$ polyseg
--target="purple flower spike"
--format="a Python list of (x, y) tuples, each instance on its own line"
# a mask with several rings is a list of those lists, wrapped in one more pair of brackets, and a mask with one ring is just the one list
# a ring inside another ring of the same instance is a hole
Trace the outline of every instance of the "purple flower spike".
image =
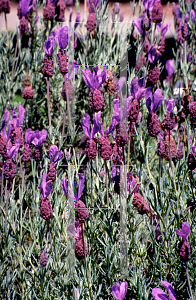
[(55, 33), (53, 32), (52, 31), (48, 39), (45, 43), (45, 45), (44, 49), (46, 53), (46, 54), (51, 56), (52, 55), (54, 51), (55, 41)]
[(182, 225), (182, 231), (181, 231), (177, 229), (175, 229), (175, 230), (177, 234), (177, 235), (181, 236), (183, 241), (187, 240), (188, 237), (190, 233), (190, 225), (186, 222), (185, 221)]
[(41, 146), (41, 145), (46, 139), (47, 135), (47, 131), (44, 129), (41, 130), (43, 131), (36, 130), (34, 134), (34, 138), (32, 142), (32, 144), (33, 144), (37, 147)]
[(72, 34), (71, 31), (68, 26), (63, 26), (65, 27), (58, 27), (56, 31), (56, 39), (57, 43), (60, 48), (61, 49), (65, 49), (67, 47), (71, 34)]
[(84, 81), (85, 81), (89, 88), (92, 88), (93, 90), (98, 89), (102, 86), (100, 85), (103, 84), (105, 82), (106, 78), (106, 68), (104, 65), (103, 69), (98, 69), (98, 66), (93, 68), (93, 73), (91, 73), (91, 71), (87, 69), (86, 70), (82, 70), (83, 74)]
[(168, 74), (168, 76), (171, 76), (174, 72), (174, 67), (173, 60), (167, 60), (165, 64), (165, 68)]
[(167, 98), (165, 101), (166, 106), (167, 110), (167, 111), (172, 112), (173, 112), (173, 110), (176, 104), (176, 100), (175, 99), (171, 99)]
[[(131, 96), (131, 100), (134, 99), (135, 99), (139, 100), (145, 96), (145, 78), (143, 77), (138, 80), (138, 79), (138, 77), (134, 77), (130, 85)], [(138, 85), (137, 82), (137, 80), (138, 81)], [(130, 98), (130, 95), (129, 96)]]
[(11, 146), (11, 150), (10, 147), (11, 143), (9, 139), (7, 147), (7, 152), (10, 159), (13, 159), (18, 152), (19, 148), (20, 148), (20, 144), (18, 140), (16, 140), (15, 144), (12, 148)]
[(32, 140), (33, 142), (34, 136), (34, 131), (30, 128), (28, 129), (27, 130), (25, 134), (25, 140), (27, 144), (31, 144)]
[(150, 88), (149, 86), (146, 90), (146, 96), (145, 94), (146, 100), (146, 105), (149, 111), (149, 113), (155, 112), (153, 113), (155, 113), (157, 109), (158, 109), (161, 104), (163, 99), (162, 90), (160, 89), (156, 89), (155, 93), (154, 94), (152, 98), (151, 86)]
[(54, 162), (55, 163), (57, 162), (62, 158), (63, 154), (62, 150), (60, 151), (59, 151), (57, 146), (56, 145), (52, 145), (50, 148), (49, 153), (50, 158), (50, 162)]
[(61, 185), (64, 192), (64, 194), (66, 197), (68, 192), (67, 187), (67, 179), (65, 176), (61, 182)]
[(19, 5), (21, 10), (22, 16), (26, 16), (27, 14), (33, 6), (34, 5), (30, 5), (31, 1), (32, 0), (20, 0)]
[(42, 196), (45, 200), (48, 197), (52, 190), (53, 189), (52, 186), (51, 182), (46, 182), (47, 178), (47, 174), (45, 172), (42, 176), (42, 185), (38, 187), (41, 190)]
[(123, 300), (125, 297), (127, 292), (128, 284), (126, 281), (124, 282), (121, 283), (121, 284), (118, 282), (112, 286), (112, 295), (118, 300)]
[(99, 131), (99, 121), (101, 114), (101, 112), (98, 112), (94, 120), (94, 124), (90, 133), (90, 116), (87, 114), (85, 114), (84, 118), (83, 116), (82, 127), (83, 129), (85, 134), (90, 138), (88, 139), (93, 139), (94, 135)]

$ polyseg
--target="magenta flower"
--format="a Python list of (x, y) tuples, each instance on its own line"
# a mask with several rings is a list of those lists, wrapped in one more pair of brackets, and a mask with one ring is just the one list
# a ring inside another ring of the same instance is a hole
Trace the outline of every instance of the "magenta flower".
[(182, 231), (181, 231), (177, 229), (175, 229), (175, 230), (177, 234), (177, 235), (181, 236), (183, 241), (187, 240), (188, 237), (190, 233), (190, 225), (186, 222), (185, 221), (182, 225)]
[(54, 51), (55, 41), (55, 33), (53, 32), (51, 32), (50, 37), (49, 35), (47, 42), (46, 40), (44, 49), (47, 55), (51, 56), (52, 55)]
[[(138, 76), (134, 77), (130, 85), (130, 90), (131, 94), (129, 94), (128, 100), (129, 102), (134, 99), (135, 99), (139, 100), (145, 96), (146, 89), (145, 88), (145, 78), (143, 77), (138, 80)], [(138, 81), (138, 85), (137, 83)]]
[(152, 291), (152, 296), (153, 296), (155, 300), (176, 300), (175, 294), (174, 290), (172, 286), (169, 282), (165, 281), (161, 281), (161, 282), (167, 290), (169, 294), (169, 299), (166, 295), (160, 288), (153, 288)]
[(125, 297), (127, 292), (128, 284), (126, 281), (124, 282), (121, 283), (121, 284), (118, 282), (112, 286), (112, 295), (118, 300), (123, 300)]
[(25, 139), (26, 143), (30, 145), (34, 138), (34, 133), (35, 133), (30, 127), (28, 130), (27, 128), (25, 135)]
[(165, 68), (168, 74), (168, 76), (169, 76), (173, 75), (174, 71), (174, 67), (173, 60), (167, 60), (165, 64)]
[(33, 144), (37, 147), (41, 146), (41, 145), (46, 139), (47, 135), (47, 131), (44, 129), (41, 130), (43, 131), (36, 130), (34, 134), (34, 138), (32, 142), (32, 144)]
[(145, 93), (146, 101), (146, 106), (148, 109), (150, 114), (151, 113), (155, 113), (160, 106), (162, 102), (163, 98), (162, 91), (161, 89), (156, 89), (156, 92), (155, 90), (153, 97), (152, 95), (152, 91), (151, 87), (148, 87), (146, 90), (146, 95)]
[(151, 11), (156, 0), (143, 0), (143, 4), (146, 11)]
[(72, 193), (69, 193), (70, 198), (75, 199), (75, 201), (78, 201), (80, 198), (84, 189), (84, 185), (85, 177), (83, 174), (78, 173), (79, 181), (78, 190), (75, 185), (74, 191), (72, 188), (70, 191)]
[(22, 15), (23, 16), (27, 17), (26, 16), (29, 11), (30, 11), (33, 6), (34, 5), (29, 5), (31, 4), (31, 0), (20, 0), (19, 4)]
[(99, 120), (101, 115), (101, 111), (100, 113), (99, 111), (94, 119), (94, 123), (92, 127), (92, 129), (90, 132), (90, 116), (87, 114), (85, 114), (84, 118), (83, 116), (82, 127), (84, 132), (89, 139), (93, 139), (93, 138), (95, 135), (99, 130)]
[(55, 164), (57, 162), (62, 158), (63, 154), (62, 150), (60, 151), (59, 151), (57, 146), (55, 145), (51, 145), (49, 152), (50, 160), (50, 162), (54, 162)]
[(13, 159), (18, 152), (19, 148), (20, 148), (20, 144), (18, 140), (16, 140), (15, 145), (11, 147), (11, 142), (9, 139), (7, 147), (7, 152), (10, 159)]
[(18, 127), (22, 126), (24, 120), (25, 110), (23, 106), (22, 105), (18, 105), (18, 107), (17, 108), (19, 113), (17, 117), (17, 115), (13, 107), (11, 110), (12, 110), (12, 122), (13, 128), (20, 128)]
[(82, 70), (83, 74), (84, 81), (85, 81), (89, 88), (92, 88), (93, 90), (98, 89), (100, 89), (101, 85), (105, 82), (106, 78), (106, 68), (107, 67), (103, 66), (103, 69), (99, 69), (97, 65), (96, 67), (93, 68), (93, 73), (88, 69)]
[(45, 172), (42, 176), (42, 185), (38, 187), (41, 190), (42, 196), (45, 200), (46, 199), (52, 191), (53, 187), (52, 189), (52, 185), (51, 182), (47, 182), (46, 179), (47, 181), (47, 175)]
[(65, 49), (67, 46), (70, 38), (72, 34), (71, 29), (70, 30), (68, 26), (63, 26), (65, 27), (58, 27), (56, 31), (56, 39), (57, 43), (60, 48), (61, 49)]

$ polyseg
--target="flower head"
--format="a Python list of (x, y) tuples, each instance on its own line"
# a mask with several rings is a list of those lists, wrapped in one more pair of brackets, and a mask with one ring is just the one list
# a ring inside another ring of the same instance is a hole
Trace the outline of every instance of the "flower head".
[(59, 151), (57, 146), (55, 145), (51, 145), (49, 152), (50, 160), (50, 162), (54, 162), (55, 164), (57, 162), (62, 158), (63, 154), (62, 150), (60, 151)]
[(30, 5), (31, 1), (32, 0), (20, 0), (19, 4), (22, 15), (22, 16), (26, 16), (27, 14), (33, 6), (34, 5)]
[(55, 41), (55, 33), (53, 32), (51, 32), (50, 37), (49, 35), (47, 42), (46, 40), (44, 49), (47, 55), (51, 56), (52, 55), (54, 51)]
[(161, 89), (156, 89), (156, 91), (155, 91), (153, 96), (152, 97), (152, 92), (151, 87), (148, 87), (146, 90), (146, 95), (145, 93), (146, 101), (146, 106), (148, 109), (150, 114), (151, 113), (155, 113), (160, 106), (162, 102), (163, 98), (162, 91)]
[(26, 130), (25, 136), (25, 140), (27, 144), (31, 144), (32, 140), (33, 142), (34, 136), (34, 131), (30, 128)]
[(60, 48), (61, 49), (65, 49), (67, 46), (70, 38), (72, 34), (71, 29), (70, 30), (68, 26), (63, 26), (65, 27), (58, 27), (56, 31), (56, 39), (57, 43)]
[(103, 66), (103, 69), (99, 69), (97, 65), (96, 67), (93, 68), (93, 74), (89, 69), (83, 70), (82, 69), (83, 75), (84, 80), (90, 89), (91, 87), (93, 90), (98, 89), (100, 89), (101, 85), (105, 82), (106, 78), (106, 68), (107, 67)]
[(93, 138), (95, 135), (99, 130), (99, 120), (101, 115), (101, 111), (100, 113), (99, 111), (94, 119), (94, 123), (91, 132), (90, 129), (90, 117), (88, 114), (84, 114), (86, 115), (83, 117), (82, 125), (82, 129), (83, 127), (84, 132), (89, 139), (93, 139)]
[(153, 296), (155, 300), (176, 300), (175, 294), (174, 290), (172, 286), (169, 282), (165, 281), (161, 281), (161, 282), (167, 290), (169, 294), (169, 298), (170, 297), (169, 299), (164, 292), (159, 288), (153, 288), (152, 291), (152, 296)]
[(118, 282), (112, 286), (112, 295), (118, 300), (123, 300), (125, 297), (127, 292), (128, 284), (126, 281), (124, 282), (121, 283), (121, 284)]
[(38, 187), (41, 190), (42, 196), (45, 200), (48, 197), (52, 190), (53, 189), (52, 186), (51, 182), (46, 182), (47, 178), (47, 174), (45, 172), (42, 176), (42, 185)]
[(43, 131), (36, 130), (34, 134), (34, 138), (32, 142), (32, 144), (33, 144), (37, 147), (41, 146), (41, 145), (46, 139), (47, 135), (47, 131), (44, 129), (41, 130)]
[(19, 113), (17, 117), (17, 115), (13, 107), (11, 110), (12, 110), (12, 124), (13, 128), (17, 128), (21, 126), (24, 120), (25, 109), (24, 108), (22, 105), (18, 105), (18, 107), (17, 108)]
[(10, 159), (13, 159), (18, 152), (19, 148), (20, 148), (20, 144), (18, 140), (16, 140), (15, 145), (11, 147), (11, 142), (9, 139), (7, 147), (7, 152)]

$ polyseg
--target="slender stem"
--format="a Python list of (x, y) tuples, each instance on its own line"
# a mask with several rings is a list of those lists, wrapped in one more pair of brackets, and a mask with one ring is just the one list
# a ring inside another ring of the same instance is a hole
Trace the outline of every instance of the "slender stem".
[(85, 65), (85, 61), (87, 54), (89, 46), (90, 34), (88, 31), (88, 38), (87, 43), (86, 50), (84, 58), (84, 67)]
[(21, 199), (23, 197), (24, 189), (24, 174), (22, 168), (21, 157), (19, 152), (19, 158), (20, 168), (22, 180), (22, 192)]
[(3, 183), (4, 169), (4, 156), (3, 159), (2, 166), (2, 170), (1, 183), (1, 205), (3, 202)]
[(93, 208), (93, 192), (92, 194), (93, 188), (93, 184), (92, 171), (92, 158), (91, 161), (91, 208)]
[(49, 127), (50, 137), (52, 133), (52, 131), (51, 119), (50, 110), (50, 104), (49, 89), (49, 79), (50, 78), (46, 77), (47, 87), (47, 98), (48, 112), (49, 123)]
[(110, 124), (112, 121), (111, 108), (111, 95), (109, 93), (109, 105), (110, 119)]
[(191, 287), (189, 275), (187, 264), (188, 263), (185, 263), (186, 271), (187, 280), (189, 289), (191, 296), (192, 300), (194, 300)]
[[(9, 198), (9, 183), (7, 179), (6, 182), (6, 187), (5, 185), (6, 194), (7, 198), (6, 196), (6, 204), (5, 219), (5, 234), (7, 234), (7, 218), (8, 212)], [(7, 189), (8, 187), (8, 191)]]
[(186, 69), (187, 65), (186, 49), (186, 40), (184, 40), (184, 64), (185, 78), (185, 88), (188, 89), (188, 81)]
[(128, 154), (127, 167), (127, 173), (129, 171), (129, 167), (130, 155), (131, 141), (132, 137), (131, 138), (131, 134), (129, 131), (129, 136), (128, 149)]
[(18, 53), (17, 58), (17, 62), (15, 63), (16, 54), (17, 52), (18, 46), (20, 35), (20, 30), (17, 37), (17, 40), (15, 48), (14, 57), (12, 69), (11, 81), (10, 85), (13, 81), (13, 79), (16, 68), (20, 55), (21, 47), (21, 42), (20, 44)]
[(68, 88), (67, 75), (64, 76), (66, 88), (67, 105), (67, 107), (69, 122), (70, 132), (72, 140), (73, 142), (73, 131), (71, 117), (70, 105), (69, 100)]
[(7, 41), (7, 48), (9, 48), (9, 39), (8, 28), (7, 19), (7, 15), (5, 12), (5, 23), (6, 27)]
[(171, 158), (171, 154), (170, 141), (170, 129), (169, 132), (169, 151), (170, 165), (170, 169), (172, 167)]
[(190, 170), (190, 180), (192, 193), (194, 202), (194, 205), (196, 203), (195, 200), (195, 198), (193, 190), (193, 183), (192, 170)]
[(104, 162), (105, 166), (106, 178), (106, 184), (107, 198), (107, 206), (108, 216), (109, 214), (109, 199), (108, 184), (108, 176), (107, 163), (105, 159)]
[(93, 297), (91, 287), (89, 281), (88, 275), (87, 264), (85, 249), (84, 234), (84, 223), (82, 223), (82, 238), (83, 244), (84, 258), (86, 273), (87, 282), (90, 295), (90, 299), (93, 300)]
[(160, 186), (161, 178), (161, 156), (159, 156), (159, 184)]

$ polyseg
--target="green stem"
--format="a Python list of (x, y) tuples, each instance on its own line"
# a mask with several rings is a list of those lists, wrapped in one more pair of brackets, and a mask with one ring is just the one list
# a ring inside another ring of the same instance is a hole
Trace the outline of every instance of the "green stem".
[(3, 159), (2, 166), (2, 170), (1, 183), (1, 205), (3, 202), (3, 183), (4, 169), (4, 156)]
[(50, 137), (51, 137), (52, 131), (51, 119), (50, 108), (50, 104), (49, 89), (49, 79), (50, 78), (46, 77), (47, 87), (47, 98), (48, 112), (49, 126)]
[(106, 184), (107, 198), (107, 213), (108, 211), (107, 215), (109, 216), (109, 198), (108, 183), (108, 176), (107, 163), (105, 159), (104, 161), (105, 166), (106, 178)]
[[(7, 233), (7, 218), (8, 212), (9, 198), (9, 184), (8, 180), (6, 180), (6, 184), (5, 189), (6, 193), (5, 191), (7, 197), (6, 198), (6, 204), (5, 219), (5, 236)], [(8, 191), (7, 189), (8, 186)]]
[(93, 300), (93, 297), (91, 287), (89, 281), (88, 275), (87, 264), (85, 249), (84, 236), (84, 222), (82, 225), (82, 238), (83, 244), (84, 258), (86, 273), (87, 283), (89, 291), (90, 297), (91, 300)]
[(187, 264), (188, 263), (185, 263), (186, 271), (187, 280), (189, 289), (191, 296), (192, 300), (194, 300), (191, 287), (189, 275)]
[(7, 41), (7, 48), (9, 48), (9, 39), (8, 28), (7, 19), (7, 15), (5, 12), (5, 23), (6, 27)]

